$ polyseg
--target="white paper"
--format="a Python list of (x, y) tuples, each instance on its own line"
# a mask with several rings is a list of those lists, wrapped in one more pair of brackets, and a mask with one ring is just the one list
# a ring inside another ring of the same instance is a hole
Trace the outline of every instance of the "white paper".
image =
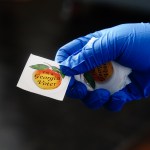
[[(49, 80), (45, 79), (44, 81), (41, 75), (37, 77), (41, 79), (41, 80), (50, 86), (54, 88), (55, 89), (43, 89), (38, 86), (40, 84), (36, 84), (34, 79), (33, 75), (36, 70), (36, 69), (31, 68), (31, 66), (39, 64), (41, 64), (49, 66), (49, 69), (52, 70), (51, 67), (51, 66), (55, 66), (55, 67), (59, 68), (59, 64), (51, 60), (47, 59), (31, 54), (27, 62), (20, 78), (18, 82), (17, 87), (18, 87), (24, 90), (41, 95), (52, 98), (57, 100), (61, 100), (62, 101), (65, 95), (70, 79), (70, 77), (66, 76), (65, 75), (63, 79), (63, 77), (58, 75), (60, 80), (56, 81), (56, 78), (54, 76), (60, 73), (54, 73), (55, 75), (51, 74), (53, 75), (51, 79)], [(53, 85), (57, 85), (58, 83), (58, 81), (59, 81), (60, 85), (57, 87), (51, 86)], [(38, 82), (38, 83), (42, 84), (39, 82)], [(45, 73), (44, 75), (46, 76)], [(55, 82), (57, 83), (52, 83)], [(47, 83), (48, 82), (50, 83)]]

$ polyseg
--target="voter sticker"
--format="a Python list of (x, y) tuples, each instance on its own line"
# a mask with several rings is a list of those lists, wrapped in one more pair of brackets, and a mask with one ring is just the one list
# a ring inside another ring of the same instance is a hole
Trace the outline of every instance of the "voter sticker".
[(27, 91), (34, 93), (52, 98), (57, 100), (61, 100), (62, 101), (65, 95), (70, 79), (70, 77), (64, 75), (59, 68), (59, 64), (51, 60), (47, 59), (31, 54), (27, 62), (20, 78), (16, 86)]
[(93, 70), (83, 74), (77, 75), (75, 75), (75, 78), (76, 80), (81, 82), (87, 86), (88, 91), (92, 91), (98, 89), (106, 89), (112, 94), (122, 89), (131, 82), (131, 81), (128, 76), (132, 71), (131, 69), (121, 65), (113, 61), (111, 61), (98, 67)]

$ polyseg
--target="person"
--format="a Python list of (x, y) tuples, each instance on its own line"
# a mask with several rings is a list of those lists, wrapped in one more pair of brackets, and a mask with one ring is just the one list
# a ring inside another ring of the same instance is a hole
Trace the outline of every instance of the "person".
[[(79, 99), (87, 106), (92, 109), (97, 109), (101, 107), (104, 107), (112, 111), (120, 111), (126, 103), (135, 100), (140, 100), (146, 98), (150, 95), (150, 23), (125, 23), (112, 27), (100, 30), (82, 37), (77, 38), (61, 47), (56, 54), (55, 60), (60, 64), (60, 68), (64, 74), (72, 77), (67, 91), (67, 95), (72, 98)], [(91, 70), (98, 66), (110, 61), (115, 61), (120, 64), (127, 67), (131, 68), (133, 70), (129, 76), (131, 83), (126, 86), (122, 89), (118, 91), (111, 95), (110, 92), (105, 89), (99, 89), (92, 91), (88, 91), (85, 85), (78, 81), (74, 80), (74, 75), (81, 74)], [(90, 47), (84, 47), (87, 43), (92, 37), (96, 37)]]

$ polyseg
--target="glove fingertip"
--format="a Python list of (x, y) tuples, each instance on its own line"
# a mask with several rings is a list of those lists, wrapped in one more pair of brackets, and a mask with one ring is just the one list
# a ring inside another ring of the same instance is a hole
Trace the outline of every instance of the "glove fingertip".
[(68, 87), (67, 92), (66, 91), (67, 96), (75, 99), (81, 99), (85, 98), (87, 94), (87, 90), (86, 86), (82, 83), (77, 81), (75, 81), (72, 87)]
[(100, 89), (90, 92), (88, 92), (87, 96), (82, 100), (85, 105), (89, 108), (95, 110), (96, 110), (103, 106), (109, 99), (110, 95), (109, 91), (108, 91), (104, 89)]
[(118, 92), (112, 95), (110, 101), (105, 104), (105, 108), (109, 110), (114, 112), (118, 112), (122, 110), (123, 107), (126, 102), (126, 94), (125, 93), (121, 91), (122, 92)]

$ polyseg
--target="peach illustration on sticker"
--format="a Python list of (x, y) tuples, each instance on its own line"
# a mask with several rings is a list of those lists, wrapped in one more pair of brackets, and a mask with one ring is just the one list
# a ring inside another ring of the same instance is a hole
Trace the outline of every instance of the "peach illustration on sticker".
[(35, 70), (34, 71), (32, 75), (32, 78), (35, 84), (40, 88), (46, 90), (51, 90), (55, 89), (61, 85), (62, 80), (65, 76), (61, 71), (60, 69), (55, 66), (51, 66), (50, 64), (47, 65), (43, 64), (36, 64), (31, 66), (30, 67)]

